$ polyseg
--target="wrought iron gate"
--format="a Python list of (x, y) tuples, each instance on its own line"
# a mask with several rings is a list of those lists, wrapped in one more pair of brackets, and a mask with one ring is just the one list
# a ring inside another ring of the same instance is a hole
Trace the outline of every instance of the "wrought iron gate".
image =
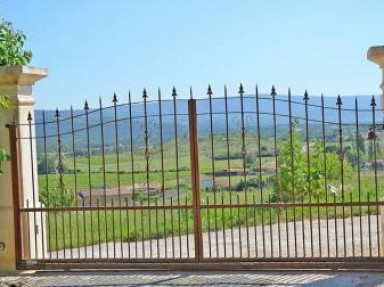
[[(172, 90), (172, 100), (162, 100), (159, 90), (157, 100), (150, 101), (144, 89), (142, 102), (132, 102), (130, 94), (127, 104), (119, 104), (115, 94), (112, 106), (104, 108), (100, 99), (99, 108), (91, 109), (86, 101), (83, 110), (35, 112), (34, 121), (31, 114), (25, 123), (15, 123), (9, 126), (12, 143), (15, 209), (15, 222), (19, 232), (16, 236), (18, 265), (19, 269), (88, 268), (339, 268), (353, 267), (382, 268), (383, 258), (380, 214), (384, 165), (382, 111), (377, 109), (374, 97), (359, 107), (357, 98), (343, 98), (309, 97), (306, 91), (303, 98), (286, 94), (278, 97), (273, 87), (270, 95), (259, 95), (258, 88), (247, 96), (241, 85), (237, 97), (228, 97), (226, 87), (223, 97), (214, 97), (210, 86), (207, 91), (208, 99), (194, 99), (190, 90), (190, 100), (177, 99), (176, 89)], [(32, 190), (26, 191), (18, 174), (20, 146), (28, 146), (32, 161), (31, 172), (33, 176)], [(29, 130), (29, 138), (19, 138), (16, 131), (21, 128)]]

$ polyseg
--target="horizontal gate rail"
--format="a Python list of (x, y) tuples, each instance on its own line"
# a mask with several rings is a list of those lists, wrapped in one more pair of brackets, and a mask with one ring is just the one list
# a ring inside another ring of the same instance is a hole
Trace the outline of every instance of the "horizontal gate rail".
[[(200, 209), (228, 208), (245, 208), (249, 207), (262, 208), (274, 208), (297, 207), (341, 207), (343, 206), (348, 207), (371, 206), (384, 206), (384, 201), (374, 202), (370, 201), (370, 202), (363, 201), (361, 202), (339, 202), (331, 203), (333, 202), (324, 203), (326, 202), (314, 203), (302, 203), (298, 202), (294, 203), (262, 203), (230, 204), (204, 204), (200, 205)], [(114, 206), (108, 207), (104, 206), (96, 207), (87, 206), (81, 207), (53, 208), (47, 208), (43, 207), (39, 208), (20, 208), (18, 212), (58, 212), (81, 211), (125, 210), (163, 210), (176, 209), (174, 210), (192, 209), (195, 207), (191, 205), (182, 205), (166, 206), (168, 205), (160, 206), (151, 205), (149, 206)]]

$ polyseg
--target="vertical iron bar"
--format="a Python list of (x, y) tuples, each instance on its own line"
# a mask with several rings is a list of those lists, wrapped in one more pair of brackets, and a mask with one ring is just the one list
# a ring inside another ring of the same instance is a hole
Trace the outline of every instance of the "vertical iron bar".
[(255, 206), (256, 202), (256, 198), (254, 193), (253, 196), (253, 205), (254, 203), (253, 210), (253, 217), (254, 225), (253, 223), (254, 232), (255, 250), (255, 257), (258, 258), (258, 242), (257, 227), (257, 223), (256, 210)]
[[(88, 162), (88, 173), (89, 195), (89, 206), (92, 206), (92, 190), (91, 169), (91, 159), (90, 144), (89, 115), (89, 107), (87, 101), (86, 101), (84, 106), (86, 118), (86, 124), (87, 142)], [(91, 233), (91, 240), (92, 244), (94, 241), (93, 228), (93, 219), (92, 212), (90, 212), (90, 219), (91, 225), (90, 223)], [(94, 258), (94, 246), (93, 243), (91, 249), (92, 253), (92, 258)]]
[[(239, 87), (239, 91), (241, 110), (241, 131), (242, 147), (241, 151), (242, 157), (243, 171), (244, 187), (245, 199), (245, 203), (248, 203), (248, 191), (247, 174), (246, 157), (247, 153), (246, 142), (246, 132), (245, 121), (244, 114), (245, 116), (244, 107), (244, 91), (243, 86), (241, 83)], [(249, 259), (250, 255), (249, 244), (250, 243), (249, 238), (249, 233), (248, 214), (248, 210), (249, 209), (245, 208), (245, 214), (246, 232), (247, 256)]]
[[(288, 98), (289, 120), (289, 132), (290, 152), (290, 156), (291, 160), (290, 164), (292, 177), (291, 175), (291, 181), (292, 195), (293, 203), (294, 205), (296, 199), (295, 188), (295, 160), (293, 146), (293, 134), (294, 132), (293, 127), (293, 123), (294, 119), (292, 113), (292, 100), (291, 91), (292, 90), (288, 89)], [(295, 257), (297, 257), (297, 236), (296, 215), (296, 208), (297, 207), (293, 206), (293, 217), (294, 231), (293, 236), (294, 234), (294, 249)]]
[[(286, 231), (285, 229), (286, 235), (287, 252), (287, 257), (290, 258), (290, 247), (289, 234), (288, 217), (288, 209), (287, 200), (285, 198), (285, 223)], [(296, 230), (294, 230), (294, 233), (296, 233)]]
[(335, 245), (336, 253), (336, 257), (339, 257), (338, 246), (338, 232), (337, 215), (337, 210), (336, 199), (336, 195), (334, 192), (333, 196), (334, 206), (334, 216), (335, 232)]
[(100, 216), (100, 205), (99, 198), (97, 198), (97, 222), (98, 238), (98, 242), (99, 256), (97, 257), (101, 258), (102, 253), (101, 246), (101, 233)]
[[(337, 99), (338, 115), (339, 136), (339, 144), (340, 152), (339, 156), (340, 160), (341, 185), (342, 193), (342, 203), (346, 202), (345, 201), (345, 197), (344, 176), (344, 158), (343, 139), (342, 118), (342, 110), (341, 112), (342, 105), (342, 101), (340, 95), (339, 95)], [(346, 242), (345, 238), (346, 234), (345, 235), (346, 230), (345, 215), (345, 208), (344, 203), (342, 207), (343, 221), (343, 238), (344, 256), (346, 256)]]
[[(165, 180), (164, 161), (164, 153), (163, 134), (163, 130), (162, 111), (162, 105), (161, 92), (159, 87), (158, 92), (158, 99), (159, 119), (159, 125), (160, 141), (160, 145), (161, 155), (160, 153), (161, 159), (161, 185), (162, 193), (163, 205), (165, 205)], [(164, 223), (165, 225), (165, 221), (164, 219)]]
[(223, 248), (224, 258), (228, 257), (227, 256), (226, 247), (226, 230), (225, 217), (225, 213), (223, 205), (224, 205), (224, 197), (222, 192), (221, 197), (221, 203), (222, 207), (221, 210), (222, 220), (222, 224), (223, 242)]
[[(162, 201), (163, 207), (165, 204), (165, 177), (164, 156), (164, 147), (163, 134), (162, 105), (161, 92), (159, 87), (158, 92), (158, 97), (159, 119), (159, 128), (160, 138), (161, 160), (161, 181), (162, 197)], [(166, 212), (167, 211), (163, 210), (163, 225), (164, 247), (165, 258), (167, 258), (167, 249), (166, 226)]]
[[(77, 244), (78, 260), (81, 256), (80, 245), (80, 227), (79, 220), (79, 216), (78, 212), (79, 214), (78, 208), (75, 212), (76, 222), (76, 227), (77, 237), (77, 241), (76, 239)], [(79, 203), (77, 203), (77, 206), (79, 206)]]
[(321, 195), (317, 194), (317, 214), (318, 228), (318, 232), (319, 250), (319, 257), (322, 257), (322, 242), (321, 229), (320, 212), (320, 196)]
[(237, 212), (238, 210), (238, 221), (237, 219), (238, 225), (238, 230), (239, 242), (238, 246), (239, 244), (239, 256), (240, 258), (244, 257), (242, 255), (242, 236), (241, 232), (240, 215), (239, 199), (239, 195), (237, 195), (237, 202), (236, 202), (238, 207)]
[(302, 203), (301, 210), (301, 217), (302, 233), (303, 250), (303, 257), (306, 257), (306, 247), (305, 232), (304, 215), (304, 196), (302, 193), (301, 198), (301, 205)]
[(321, 111), (322, 141), (323, 154), (324, 176), (324, 186), (326, 194), (325, 197), (325, 203), (326, 203), (325, 207), (326, 223), (327, 253), (327, 257), (330, 257), (330, 252), (329, 231), (329, 227), (328, 206), (328, 189), (327, 168), (327, 161), (326, 144), (325, 123), (325, 115), (324, 100), (324, 96), (325, 95), (321, 94)]
[(175, 154), (176, 174), (177, 188), (178, 200), (177, 202), (179, 206), (180, 204), (180, 184), (179, 165), (179, 159), (178, 140), (178, 134), (177, 115), (177, 104), (176, 100), (177, 94), (175, 87), (173, 87), (172, 92), (173, 101), (174, 123), (173, 122), (174, 128), (174, 133), (175, 137), (174, 138), (175, 150)]
[(175, 257), (175, 249), (174, 232), (174, 225), (173, 208), (173, 195), (170, 200), (171, 206), (170, 212), (171, 218), (171, 232), (172, 248), (172, 259), (176, 258)]
[[(28, 239), (27, 241), (29, 244), (30, 245), (25, 248), (28, 252), (28, 256), (24, 256), (28, 259), (32, 259), (31, 248), (32, 248), (30, 243), (31, 241), (30, 223), (31, 218), (30, 217), (30, 211), (27, 211), (27, 227), (28, 227), (27, 231), (27, 235)], [(57, 230), (57, 223), (56, 226), (55, 224), (56, 232), (56, 253), (58, 259), (58, 251)], [(30, 207), (29, 199), (26, 199), (26, 206), (28, 210)], [(57, 220), (56, 219), (56, 224), (57, 222)]]
[[(25, 234), (22, 234), (23, 226), (26, 223), (21, 221), (20, 202), (21, 194), (19, 182), (19, 165), (18, 167), (19, 159), (17, 135), (17, 128), (16, 123), (12, 124), (13, 125), (8, 125), (9, 130), (10, 146), (11, 159), (12, 181), (13, 199), (14, 213), (15, 235), (15, 254), (16, 268), (20, 264), (23, 258), (23, 249), (26, 247), (23, 247), (23, 239), (22, 239)], [(50, 240), (49, 236), (49, 249), (51, 249)], [(50, 234), (50, 229), (48, 231)]]
[[(189, 210), (187, 208), (185, 211), (186, 233), (186, 246), (187, 254), (187, 258), (190, 258), (190, 250), (189, 245), (190, 247), (189, 238), (189, 218), (188, 214)], [(186, 196), (185, 200), (185, 204), (187, 207), (188, 203), (188, 199)]]
[(158, 199), (156, 196), (155, 200), (155, 204), (156, 208), (155, 213), (156, 231), (156, 242), (157, 254), (157, 258), (161, 257), (160, 256), (160, 246), (159, 241), (160, 237), (158, 219)]
[(351, 236), (352, 242), (352, 254), (354, 258), (355, 256), (355, 244), (354, 231), (354, 227), (353, 212), (352, 197), (352, 193), (350, 193), (350, 211), (351, 215), (350, 213), (351, 223), (351, 232), (352, 238)]
[[(213, 187), (214, 203), (215, 207), (217, 204), (217, 198), (216, 194), (217, 190), (216, 186), (216, 182), (215, 155), (214, 145), (215, 137), (214, 139), (213, 118), (212, 97), (213, 92), (210, 85), (209, 85), (207, 90), (207, 94), (209, 99), (209, 105), (210, 127), (210, 133), (211, 153), (212, 175)], [(219, 252), (218, 247), (219, 249), (218, 242), (218, 235), (217, 228), (218, 230), (217, 213), (217, 208), (214, 208), (214, 219), (215, 229), (216, 251), (216, 255), (217, 257)]]
[[(67, 223), (69, 223), (70, 243), (70, 256), (72, 260), (73, 258), (73, 242), (72, 235), (73, 237), (72, 224), (72, 211), (69, 211), (68, 214), (69, 218), (69, 222)], [(42, 231), (44, 230), (42, 227)], [(44, 235), (44, 233), (41, 234)], [(43, 241), (44, 243), (44, 238)], [(44, 248), (43, 249), (44, 251)]]
[(166, 211), (164, 208), (163, 213), (164, 226), (163, 230), (164, 244), (164, 250), (165, 258), (169, 257), (168, 256), (168, 243), (166, 231), (167, 226), (166, 223), (167, 222), (166, 217)]
[[(229, 118), (228, 103), (228, 99), (227, 88), (228, 87), (224, 86), (224, 95), (225, 113), (225, 117), (226, 137), (226, 141), (227, 161), (228, 179), (228, 183), (230, 192), (232, 191), (231, 172), (230, 153), (230, 147), (229, 128)], [(231, 192), (230, 197), (230, 204), (232, 204), (231, 200), (232, 200)]]
[(234, 228), (233, 221), (233, 210), (232, 205), (233, 207), (232, 202), (232, 193), (230, 193), (230, 221), (231, 237), (231, 246), (232, 256), (233, 258), (235, 254), (234, 237), (234, 233), (233, 226)]
[(135, 243), (135, 253), (136, 259), (139, 259), (138, 250), (138, 245), (139, 235), (137, 225), (137, 210), (135, 209), (133, 209), (133, 224)]
[[(60, 127), (60, 119), (59, 121), (60, 115), (58, 109), (56, 109), (55, 116), (56, 119), (57, 137), (58, 151), (57, 149), (58, 155), (58, 164), (57, 168), (59, 173), (59, 184), (58, 188), (60, 189), (61, 195), (61, 203), (56, 208), (64, 205), (64, 201), (65, 185), (63, 176), (64, 168), (62, 156), (61, 136)], [(63, 247), (63, 251), (64, 259), (66, 258), (66, 254), (65, 250), (66, 246), (65, 233), (65, 213), (63, 212), (61, 213), (62, 219), (62, 231)]]
[[(248, 203), (248, 191), (247, 174), (246, 157), (247, 153), (246, 142), (246, 132), (245, 121), (244, 114), (245, 116), (244, 107), (244, 91), (243, 86), (244, 85), (240, 84), (238, 93), (239, 93), (240, 98), (241, 112), (241, 131), (242, 147), (241, 151), (242, 157), (243, 171), (244, 187), (245, 199), (245, 203)], [(246, 232), (247, 256), (249, 259), (250, 255), (249, 244), (250, 243), (249, 238), (249, 233), (248, 214), (248, 210), (249, 209), (245, 208), (245, 214)]]
[[(148, 123), (147, 102), (148, 95), (147, 94), (146, 89), (144, 89), (143, 92), (142, 99), (143, 97), (144, 111), (144, 129), (145, 151), (145, 158), (146, 168), (145, 172), (146, 176), (147, 201), (147, 204), (149, 207), (150, 203), (150, 191), (149, 193), (150, 187), (150, 166), (149, 161), (150, 157), (149, 146), (149, 138)], [(148, 233), (151, 234), (151, 214), (149, 210), (148, 213)], [(149, 237), (149, 248), (150, 258), (152, 258), (152, 239), (150, 235)]]
[[(303, 101), (304, 99), (305, 113), (305, 118), (306, 138), (306, 142), (307, 170), (307, 179), (309, 195), (309, 203), (311, 204), (312, 202), (312, 193), (311, 182), (312, 178), (311, 173), (311, 169), (310, 148), (309, 127), (308, 102), (309, 98), (307, 90), (306, 92), (305, 90)], [(309, 210), (310, 222), (310, 234), (311, 254), (312, 259), (313, 257), (314, 248), (313, 245), (313, 234), (312, 213), (312, 208), (310, 204)]]
[[(135, 196), (135, 185), (134, 166), (134, 162), (135, 164), (134, 157), (134, 150), (133, 131), (133, 125), (132, 116), (133, 118), (132, 111), (132, 105), (131, 94), (130, 91), (128, 96), (129, 98), (129, 122), (130, 142), (130, 147), (131, 167), (131, 175), (132, 193), (132, 197), (134, 200)], [(133, 203), (135, 204), (135, 202), (133, 199)], [(137, 251), (136, 254), (137, 256)]]
[[(83, 228), (83, 239), (84, 237), (83, 244), (84, 242), (83, 247), (85, 251), (85, 253), (84, 255), (86, 259), (88, 257), (87, 246), (87, 239), (88, 237), (86, 231), (86, 220), (85, 207), (85, 203), (83, 198), (82, 200), (82, 205), (83, 209), (82, 210)], [(55, 216), (56, 214), (58, 212), (55, 212)], [(57, 221), (56, 224), (57, 226)], [(57, 234), (56, 237), (57, 239)]]
[(246, 158), (246, 154), (247, 154), (245, 138), (246, 136), (246, 132), (244, 114), (244, 91), (243, 86), (244, 85), (240, 84), (238, 94), (239, 92), (240, 100), (240, 104), (241, 112), (240, 110), (241, 120), (241, 135), (242, 145), (241, 152), (242, 156), (243, 174), (244, 182), (245, 202), (247, 203), (247, 179)]
[[(27, 211), (27, 224), (26, 224), (28, 229), (26, 231), (27, 235), (27, 239), (28, 247), (27, 245), (25, 249), (26, 253), (25, 255), (24, 253), (24, 257), (28, 259), (32, 259), (31, 250), (31, 233), (29, 229), (30, 227), (30, 213), (31, 212)], [(30, 207), (29, 201), (30, 200), (26, 199), (26, 206), (28, 210)], [(57, 237), (57, 236), (56, 237), (56, 253), (58, 259)], [(55, 225), (56, 231), (56, 235), (57, 235), (57, 224)]]
[(126, 219), (127, 235), (127, 240), (128, 256), (129, 260), (131, 257), (131, 244), (130, 227), (130, 223), (129, 212), (128, 199), (126, 196), (125, 201), (125, 215)]
[(190, 150), (190, 156), (191, 172), (192, 182), (193, 204), (194, 228), (195, 255), (196, 260), (199, 262), (203, 259), (203, 242), (202, 225), (201, 210), (200, 208), (201, 204), (200, 185), (199, 158), (198, 160), (199, 153), (198, 144), (197, 123), (196, 100), (190, 99), (188, 102), (189, 130)]
[[(104, 125), (104, 121), (102, 101), (100, 97), (99, 100), (99, 114), (100, 124), (101, 146), (102, 168), (103, 187), (104, 195), (104, 207), (108, 206), (107, 205), (107, 201), (106, 176), (106, 165), (105, 148), (105, 144)], [(105, 233), (106, 255), (108, 259), (109, 257), (109, 251), (108, 224), (108, 218), (107, 209), (104, 209), (105, 225)]]
[[(373, 129), (374, 135), (373, 141), (374, 153), (374, 163), (375, 167), (374, 171), (375, 191), (376, 214), (376, 218), (377, 230), (379, 230), (380, 226), (379, 220), (379, 209), (378, 200), (379, 202), (378, 193), (378, 185), (377, 164), (377, 148), (376, 127), (376, 105), (375, 98), (376, 97), (372, 96), (371, 104), (370, 105), (372, 108)], [(380, 235), (378, 231), (377, 233), (377, 237), (376, 235), (378, 250), (378, 254), (380, 258), (381, 251), (380, 244)]]
[[(42, 122), (43, 128), (43, 134), (44, 156), (46, 169), (45, 172), (45, 178), (47, 197), (47, 207), (50, 207), (50, 200), (49, 179), (48, 159), (47, 142), (47, 138), (46, 127), (47, 123), (46, 122), (45, 111), (43, 111), (43, 116), (42, 114), (43, 120), (43, 124)], [(47, 227), (48, 243), (48, 249), (51, 250), (51, 241), (50, 236), (51, 238), (50, 223), (50, 212), (47, 212), (47, 221), (48, 229)], [(51, 252), (49, 252), (49, 258), (51, 258)]]
[[(32, 198), (33, 208), (36, 208), (36, 200), (35, 179), (34, 160), (33, 153), (34, 155), (33, 144), (32, 121), (32, 116), (30, 112), (28, 114), (28, 118), (29, 138), (30, 149), (31, 159), (31, 164), (32, 184), (32, 192), (33, 200)], [(35, 254), (37, 254), (38, 247), (37, 246), (37, 237), (36, 230), (37, 222), (36, 217), (36, 213), (34, 210), (33, 215), (33, 221), (34, 225), (33, 227), (35, 240), (34, 245), (35, 250)]]
[[(120, 149), (119, 138), (118, 122), (117, 111), (117, 106), (118, 100), (116, 95), (115, 92), (113, 97), (114, 117), (115, 139), (116, 160), (116, 164), (118, 191), (118, 199), (119, 197), (118, 204), (120, 208), (121, 206), (121, 187), (120, 166), (120, 152), (119, 147)], [(124, 257), (123, 244), (122, 220), (122, 211), (123, 210), (119, 209), (119, 220), (120, 242), (120, 246), (121, 256)]]
[[(260, 107), (259, 96), (258, 87), (257, 85), (255, 90), (256, 94), (256, 111), (257, 131), (257, 146), (259, 157), (259, 171), (260, 191), (260, 203), (264, 204), (263, 183), (262, 169), (261, 154), (261, 138), (260, 117)], [(262, 206), (261, 211), (262, 235), (263, 247), (263, 257), (265, 257), (265, 235), (264, 214), (264, 209)]]
[[(210, 215), (210, 208), (207, 208), (207, 217), (208, 239), (208, 244), (209, 254), (209, 258), (212, 258), (212, 254), (211, 233)], [(208, 195), (206, 198), (207, 205), (209, 205), (210, 204)]]
[(143, 258), (147, 258), (146, 257), (145, 247), (144, 240), (145, 242), (144, 221), (143, 204), (142, 199), (140, 199), (140, 226), (141, 238), (142, 256)]
[(361, 173), (360, 166), (360, 142), (359, 121), (359, 113), (357, 97), (355, 97), (355, 118), (356, 136), (357, 156), (357, 167), (358, 175), (357, 173), (358, 187), (358, 192), (359, 212), (359, 220), (360, 240), (360, 256), (363, 256), (363, 242), (362, 223), (362, 218), (361, 213), (362, 215), (361, 196), (361, 176), (360, 171)]
[[(113, 257), (115, 260), (116, 256), (116, 236), (115, 229), (116, 231), (115, 224), (115, 218), (114, 199), (112, 196), (111, 200), (112, 214), (112, 228), (113, 244)], [(92, 211), (90, 211), (91, 213), (92, 215)]]
[(280, 192), (278, 182), (279, 184), (278, 164), (278, 156), (277, 137), (277, 129), (276, 110), (276, 97), (277, 95), (276, 90), (274, 86), (272, 86), (271, 93), (272, 100), (273, 126), (273, 133), (274, 143), (275, 163), (275, 173), (276, 181), (275, 186), (277, 197), (278, 198), (280, 198)]
[(275, 257), (274, 256), (274, 243), (273, 238), (272, 221), (272, 216), (271, 199), (271, 195), (268, 196), (268, 200), (269, 218), (269, 228), (270, 242), (271, 258)]
[[(177, 204), (180, 205), (180, 183), (179, 162), (179, 154), (178, 137), (177, 110), (177, 99), (176, 101), (177, 95), (176, 89), (177, 88), (173, 87), (172, 92), (173, 101), (174, 121), (174, 129), (175, 139), (174, 137), (175, 143), (175, 156), (176, 162), (175, 160), (176, 168), (176, 172), (177, 192), (178, 195)], [(178, 213), (178, 232), (180, 251), (180, 258), (181, 256), (181, 244), (182, 246), (181, 237), (181, 216), (179, 211)]]
[(280, 208), (278, 207), (276, 208), (277, 214), (277, 221), (278, 237), (278, 250), (279, 258), (283, 257), (281, 255), (282, 247), (281, 249), (282, 244), (281, 239), (281, 232), (280, 228), (281, 230), (280, 219)]
[(368, 212), (367, 210), (368, 216), (368, 231), (369, 247), (369, 257), (372, 258), (372, 240), (371, 235), (372, 237), (371, 228), (371, 223), (370, 206), (370, 194), (371, 193), (367, 192)]

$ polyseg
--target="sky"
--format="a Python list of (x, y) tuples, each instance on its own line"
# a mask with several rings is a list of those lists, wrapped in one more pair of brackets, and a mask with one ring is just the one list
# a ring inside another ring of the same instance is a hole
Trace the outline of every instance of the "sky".
[(190, 85), (196, 98), (206, 97), (206, 87), (211, 84), (215, 96), (222, 96), (225, 83), (230, 95), (236, 95), (239, 83), (243, 83), (246, 94), (252, 94), (257, 83), (261, 93), (269, 93), (272, 85), (276, 85), (277, 93), (284, 94), (290, 87), (293, 94), (302, 95), (306, 88), (311, 96), (322, 94), (326, 96), (345, 95), (376, 95), (380, 93), (381, 73), (378, 66), (366, 60), (369, 46), (384, 45), (384, 0), (231, 0), (64, 0), (0, 0), (0, 14), (6, 19), (13, 22), (15, 28), (24, 31), (27, 37), (25, 48), (32, 50), (34, 56), (30, 65), (49, 69), (49, 76), (33, 86), (37, 108), (52, 109), (56, 108), (65, 109), (70, 107), (81, 108), (87, 99), (92, 107), (97, 105), (100, 96), (107, 106), (115, 91), (121, 102), (126, 102), (129, 90), (134, 101), (140, 101), (143, 87), (147, 88), (149, 99), (157, 99), (157, 90), (160, 86), (163, 98), (171, 98), (172, 85), (176, 87), (180, 98), (188, 98)]

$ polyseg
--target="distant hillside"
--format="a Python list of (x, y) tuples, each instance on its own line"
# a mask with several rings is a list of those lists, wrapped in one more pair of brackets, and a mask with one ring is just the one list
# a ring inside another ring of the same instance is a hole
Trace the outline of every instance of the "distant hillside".
[[(144, 146), (144, 132), (146, 124), (149, 132), (149, 143), (153, 145), (160, 143), (160, 128), (162, 128), (164, 143), (175, 138), (174, 105), (172, 100), (162, 102), (161, 108), (162, 112), (161, 123), (160, 125), (159, 106), (157, 101), (148, 101), (147, 106), (147, 122), (145, 122), (144, 111), (144, 106), (143, 102), (133, 104), (131, 108), (125, 104), (119, 105), (116, 110), (117, 118), (117, 129), (120, 145), (130, 145), (130, 131), (131, 127), (133, 136), (132, 141), (135, 147)], [(226, 131), (227, 123), (230, 133), (240, 132), (243, 120), (247, 132), (255, 133), (258, 119), (259, 120), (263, 137), (272, 137), (272, 129), (270, 128), (273, 123), (273, 103), (270, 96), (260, 96), (259, 105), (259, 119), (256, 113), (256, 100), (254, 96), (245, 96), (243, 102), (244, 115), (242, 120), (241, 114), (241, 101), (239, 97), (228, 98), (227, 106), (224, 99), (212, 99), (212, 124), (214, 133), (222, 133)], [(102, 110), (90, 109), (89, 114), (89, 141), (91, 146), (100, 146), (102, 136), (104, 132), (104, 142), (106, 146), (114, 146), (116, 137), (115, 112), (113, 106)], [(60, 126), (61, 140), (68, 145), (73, 140), (71, 130), (75, 131), (74, 137), (77, 146), (86, 146), (88, 137), (86, 125), (86, 118), (84, 110), (75, 110), (73, 121), (68, 110), (62, 110), (60, 114)], [(38, 139), (46, 135), (48, 145), (54, 145), (57, 140), (57, 125), (54, 111), (35, 110), (36, 131)], [(277, 96), (275, 101), (277, 130), (279, 134), (286, 133), (289, 122), (289, 109), (287, 96)], [(211, 129), (210, 107), (208, 99), (197, 99), (198, 127), (200, 135), (208, 134)], [(187, 100), (177, 100), (176, 104), (177, 116), (177, 134), (180, 139), (188, 136), (188, 109)], [(368, 124), (372, 122), (371, 97), (367, 96), (357, 96), (358, 109), (359, 124)], [(342, 97), (342, 124), (351, 125), (356, 123), (355, 102), (355, 97)], [(338, 125), (338, 111), (335, 97), (324, 97), (324, 120), (329, 125)], [(321, 97), (312, 97), (308, 102), (308, 118), (310, 125), (319, 125), (322, 121)], [(293, 96), (291, 108), (292, 116), (299, 118), (301, 124), (305, 123), (305, 109), (302, 96)], [(383, 116), (381, 110), (376, 109), (376, 123), (382, 122)], [(45, 113), (45, 132), (42, 124), (43, 120), (43, 113)], [(103, 117), (103, 132), (100, 124)], [(380, 102), (377, 98), (378, 105), (378, 109)], [(37, 141), (42, 143), (42, 138)], [(226, 105), (228, 113), (226, 117)], [(132, 112), (132, 118), (128, 117)]]

